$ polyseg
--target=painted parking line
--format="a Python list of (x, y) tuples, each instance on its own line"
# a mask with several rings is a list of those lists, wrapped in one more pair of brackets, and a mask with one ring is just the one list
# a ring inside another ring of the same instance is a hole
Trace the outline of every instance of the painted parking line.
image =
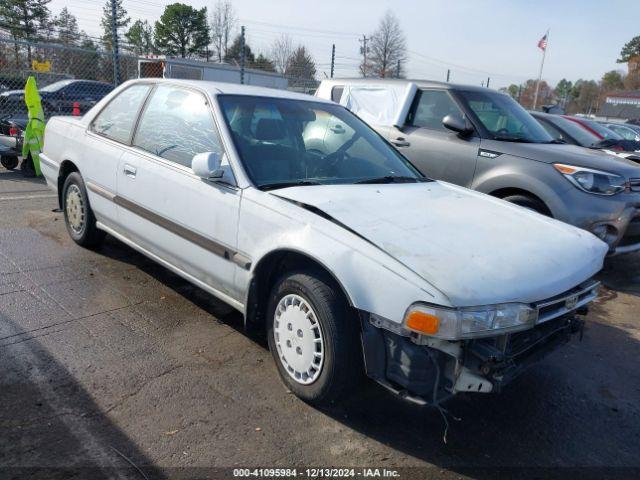
[(4, 196), (0, 195), (0, 201), (26, 200), (32, 199), (51, 198), (57, 198), (57, 194), (43, 194), (39, 195), (22, 195)]

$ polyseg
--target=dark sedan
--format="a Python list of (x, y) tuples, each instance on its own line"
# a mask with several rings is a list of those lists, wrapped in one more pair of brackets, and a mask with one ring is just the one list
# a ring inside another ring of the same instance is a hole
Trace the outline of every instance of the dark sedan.
[[(62, 80), (46, 86), (39, 89), (45, 116), (61, 114), (63, 115), (82, 114), (115, 88), (112, 84), (88, 80)], [(10, 90), (0, 94), (0, 113), (17, 114), (22, 114), (26, 112), (26, 107), (24, 101), (24, 90)]]

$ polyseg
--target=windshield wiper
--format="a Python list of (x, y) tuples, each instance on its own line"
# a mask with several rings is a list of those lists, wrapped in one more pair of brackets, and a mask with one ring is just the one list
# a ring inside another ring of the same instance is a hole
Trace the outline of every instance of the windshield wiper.
[(290, 187), (297, 186), (309, 186), (322, 185), (322, 183), (316, 181), (308, 180), (298, 180), (296, 181), (278, 182), (260, 185), (259, 188), (264, 191)]
[(389, 176), (378, 177), (362, 180), (354, 182), (356, 184), (376, 184), (399, 183), (413, 183), (429, 181), (431, 180), (427, 178), (415, 177), (403, 176), (399, 176), (387, 175)]
[(566, 144), (567, 142), (561, 139), (554, 139), (545, 143), (549, 144)]
[(511, 142), (522, 143), (536, 143), (532, 141), (522, 137), (517, 137), (501, 136), (497, 135), (493, 137), (494, 140)]

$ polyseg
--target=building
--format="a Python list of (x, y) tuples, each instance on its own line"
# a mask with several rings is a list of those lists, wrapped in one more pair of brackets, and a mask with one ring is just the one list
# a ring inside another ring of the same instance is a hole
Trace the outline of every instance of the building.
[[(138, 64), (138, 74), (139, 78), (152, 77), (157, 77), (213, 81), (233, 83), (241, 83), (241, 70), (239, 66), (178, 58), (153, 58), (151, 59), (139, 59)], [(244, 84), (281, 89), (288, 89), (288, 79), (277, 73), (248, 68), (244, 68)]]
[(622, 91), (610, 93), (607, 95), (598, 113), (598, 117), (601, 117), (607, 120), (617, 120), (624, 121), (634, 119), (640, 119), (640, 90), (631, 90), (629, 91)]

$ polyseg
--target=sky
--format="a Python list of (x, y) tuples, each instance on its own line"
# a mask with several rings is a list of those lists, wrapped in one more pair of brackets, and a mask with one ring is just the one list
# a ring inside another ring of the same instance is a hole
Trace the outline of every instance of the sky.
[[(640, 33), (640, 1), (636, 0), (457, 0), (326, 0), (313, 2), (302, 0), (232, 0), (240, 25), (246, 26), (247, 42), (255, 53), (267, 53), (273, 41), (284, 32), (295, 42), (307, 46), (316, 60), (319, 79), (330, 73), (331, 44), (336, 44), (336, 77), (357, 76), (360, 57), (359, 38), (372, 33), (387, 10), (395, 13), (405, 34), (409, 53), (406, 68), (408, 78), (446, 80), (447, 69), (451, 69), (451, 81), (479, 85), (490, 77), (490, 86), (498, 88), (537, 77), (542, 55), (536, 44), (549, 28), (549, 43), (542, 76), (553, 86), (561, 79), (600, 79), (605, 72), (616, 69), (626, 70), (626, 65), (616, 64), (622, 45)], [(80, 27), (90, 35), (99, 35), (103, 0), (52, 0), (49, 6), (55, 15), (65, 6), (78, 18)], [(165, 5), (174, 2), (165, 0), (122, 0), (132, 19), (146, 19), (153, 23), (159, 18)], [(181, 0), (197, 8), (205, 6), (211, 9), (216, 0)]]

